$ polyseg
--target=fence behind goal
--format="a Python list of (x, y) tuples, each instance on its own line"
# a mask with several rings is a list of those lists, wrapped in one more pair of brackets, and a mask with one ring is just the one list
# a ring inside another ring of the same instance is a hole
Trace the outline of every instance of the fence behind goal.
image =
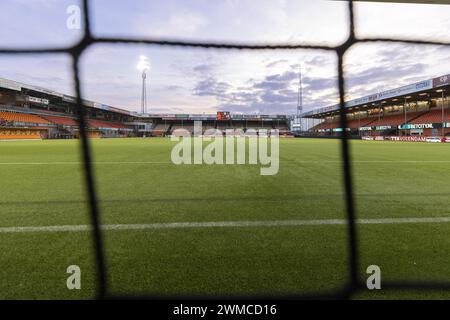
[[(27, 48), (0, 48), (0, 55), (65, 54), (70, 54), (72, 58), (72, 65), (78, 109), (78, 113), (84, 174), (84, 180), (88, 198), (90, 222), (93, 227), (92, 235), (95, 253), (97, 288), (97, 299), (103, 299), (118, 298), (109, 291), (107, 268), (105, 257), (102, 232), (100, 226), (100, 213), (91, 157), (90, 141), (87, 135), (85, 114), (82, 99), (79, 69), (79, 62), (81, 54), (90, 46), (97, 43), (143, 44), (150, 46), (160, 46), (188, 48), (201, 48), (208, 50), (314, 50), (334, 52), (338, 59), (338, 83), (340, 107), (340, 125), (343, 129), (340, 138), (340, 145), (342, 157), (342, 174), (344, 183), (347, 230), (347, 245), (349, 258), (348, 267), (348, 281), (343, 286), (336, 290), (324, 292), (316, 292), (306, 295), (301, 293), (289, 296), (257, 297), (255, 298), (276, 298), (299, 299), (321, 298), (342, 299), (350, 298), (361, 289), (365, 288), (365, 284), (358, 275), (359, 258), (358, 241), (358, 230), (355, 220), (356, 215), (354, 201), (353, 169), (349, 148), (347, 128), (347, 121), (344, 108), (345, 86), (345, 79), (343, 67), (345, 53), (354, 45), (358, 43), (373, 43), (377, 42), (445, 46), (450, 47), (450, 41), (431, 41), (424, 39), (374, 38), (361, 38), (356, 36), (355, 31), (354, 0), (347, 1), (348, 28), (349, 34), (345, 42), (339, 46), (318, 45), (307, 43), (268, 43), (258, 44), (223, 42), (182, 41), (169, 39), (107, 37), (96, 37), (91, 32), (89, 5), (90, 0), (82, 0), (83, 37), (76, 45), (67, 47), (52, 47), (39, 49)], [(407, 281), (383, 282), (383, 290), (450, 290), (450, 282), (426, 282), (418, 281)], [(155, 296), (138, 297), (126, 296), (120, 298), (159, 298)], [(429, 1), (433, 2), (448, 3), (444, 1)], [(396, 1), (400, 2), (412, 2), (410, 1)], [(415, 1), (423, 3), (427, 1)]]

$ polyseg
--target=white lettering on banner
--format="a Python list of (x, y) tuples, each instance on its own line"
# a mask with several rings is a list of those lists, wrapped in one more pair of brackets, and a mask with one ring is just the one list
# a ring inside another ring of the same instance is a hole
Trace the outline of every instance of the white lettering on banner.
[[(398, 96), (409, 94), (431, 89), (435, 86), (441, 86), (445, 84), (449, 81), (447, 76), (443, 76), (439, 78), (427, 80), (416, 83), (398, 88), (393, 89), (351, 100), (345, 102), (345, 107), (350, 107), (369, 103)], [(320, 108), (303, 113), (304, 116), (323, 113), (325, 112), (338, 110), (340, 106), (339, 104), (321, 108)]]
[(433, 128), (433, 124), (429, 123), (425, 124), (411, 124), (407, 126), (411, 129), (420, 129), (429, 128)]
[(379, 131), (384, 130), (391, 129), (391, 126), (378, 126), (377, 125), (376, 130), (381, 130)]
[(35, 97), (29, 96), (28, 95), (27, 100), (30, 102), (38, 103), (40, 104), (44, 104), (48, 105), (49, 104), (49, 100)]

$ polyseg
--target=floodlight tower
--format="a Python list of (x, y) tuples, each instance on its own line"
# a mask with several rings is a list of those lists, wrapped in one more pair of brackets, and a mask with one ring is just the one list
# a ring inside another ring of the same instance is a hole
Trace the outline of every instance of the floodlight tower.
[(147, 72), (150, 68), (150, 64), (147, 57), (143, 55), (141, 55), (139, 59), (139, 61), (137, 65), (137, 69), (142, 72), (142, 82), (141, 103), (141, 110), (142, 114), (147, 113), (147, 91), (146, 84)]
[(303, 127), (302, 123), (301, 116), (303, 110), (302, 91), (302, 82), (301, 65), (299, 65), (299, 77), (298, 92), (297, 111), (296, 118), (299, 125), (299, 131), (303, 131)]

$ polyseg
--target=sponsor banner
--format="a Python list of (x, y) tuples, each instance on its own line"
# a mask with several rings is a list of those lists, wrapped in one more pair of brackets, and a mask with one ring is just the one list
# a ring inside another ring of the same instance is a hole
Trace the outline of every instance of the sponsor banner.
[(170, 120), (176, 119), (175, 114), (164, 114), (166, 115), (161, 115), (162, 120), (163, 119)]
[(430, 129), (435, 128), (439, 126), (441, 126), (441, 124), (426, 123), (424, 124), (406, 124), (400, 125), (399, 124), (398, 129), (403, 129), (407, 130), (412, 129)]
[(190, 120), (197, 121), (204, 121), (208, 120), (208, 117), (204, 116), (200, 116), (190, 115), (189, 118)]
[(449, 85), (450, 83), (450, 75), (446, 75), (444, 76), (438, 77), (433, 79), (433, 88), (440, 87), (445, 85)]
[(418, 136), (388, 136), (390, 137), (385, 137), (386, 140), (397, 141), (401, 141), (422, 142), (435, 143), (446, 142), (450, 142), (450, 137), (447, 137), (443, 138), (439, 136), (432, 137)]
[(6, 79), (0, 78), (0, 87), (8, 89), (17, 91), (21, 91), (21, 87), (19, 84), (14, 81), (13, 81)]
[(403, 141), (420, 142), (426, 142), (426, 137), (418, 136), (389, 136), (384, 138), (387, 140), (396, 141)]
[(94, 102), (86, 100), (82, 100), (83, 105), (89, 107), (94, 107)]
[[(334, 132), (342, 132), (343, 130), (343, 128), (335, 128), (331, 130)], [(351, 129), (350, 128), (346, 128), (346, 131), (350, 131)]]
[(245, 120), (246, 119), (250, 119), (250, 120), (254, 119), (258, 119), (259, 117), (259, 115), (244, 115)]
[(373, 141), (383, 141), (385, 140), (384, 136), (374, 136), (376, 137), (370, 136), (364, 136), (360, 139), (364, 140)]
[(440, 143), (442, 142), (442, 138), (440, 137), (427, 137), (426, 140), (426, 142), (433, 143)]
[[(345, 103), (345, 107), (351, 107), (370, 103), (381, 100), (392, 98), (398, 96), (405, 95), (431, 89), (436, 86), (442, 86), (450, 83), (449, 79), (450, 75), (437, 78), (423, 81), (409, 85), (394, 89), (385, 91), (379, 93), (366, 96), (348, 101)], [(320, 108), (303, 113), (302, 112), (302, 116), (309, 116), (313, 115), (327, 112), (331, 111), (335, 111), (339, 109), (339, 105), (332, 105), (332, 106)]]
[(358, 130), (363, 131), (371, 131), (372, 129), (372, 127), (362, 127)]
[(378, 100), (390, 98), (398, 96), (412, 93), (424, 90), (430, 89), (434, 86), (432, 80), (427, 80), (421, 82), (405, 86), (395, 89), (382, 92), (378, 94)]
[(102, 110), (114, 112), (130, 114), (129, 113), (128, 111), (117, 108), (107, 105), (95, 102), (93, 102), (94, 108), (100, 109)]
[(49, 104), (49, 100), (35, 97), (29, 96), (26, 97), (27, 101), (35, 103), (48, 105)]
[(381, 131), (385, 130), (392, 129), (392, 126), (376, 126), (375, 129), (377, 131)]
[(63, 95), (63, 101), (74, 103), (76, 103), (76, 98), (71, 96)]

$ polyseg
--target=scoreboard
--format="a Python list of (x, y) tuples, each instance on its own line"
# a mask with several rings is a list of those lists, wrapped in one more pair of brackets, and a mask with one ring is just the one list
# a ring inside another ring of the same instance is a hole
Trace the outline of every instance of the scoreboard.
[(230, 120), (231, 118), (230, 112), (226, 111), (218, 111), (216, 117), (217, 120)]

